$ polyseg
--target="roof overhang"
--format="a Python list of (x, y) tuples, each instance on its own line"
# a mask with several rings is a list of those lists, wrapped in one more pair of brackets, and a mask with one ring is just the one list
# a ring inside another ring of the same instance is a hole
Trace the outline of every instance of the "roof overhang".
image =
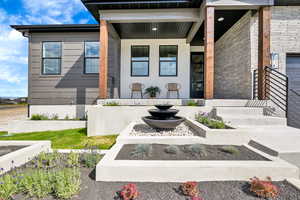
[(24, 34), (22, 35), (35, 32), (99, 32), (99, 25), (97, 24), (75, 24), (61, 25), (63, 24), (58, 25), (54, 24), (56, 25), (11, 25), (11, 27), (20, 32)]

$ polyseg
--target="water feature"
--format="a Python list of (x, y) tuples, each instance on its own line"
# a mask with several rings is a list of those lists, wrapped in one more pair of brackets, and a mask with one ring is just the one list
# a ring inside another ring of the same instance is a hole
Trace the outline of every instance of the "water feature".
[(176, 109), (170, 109), (174, 106), (172, 105), (167, 104), (163, 104), (161, 105), (156, 105), (154, 106), (158, 109), (151, 109), (147, 111), (151, 114), (151, 116), (147, 116), (142, 118), (143, 121), (151, 127), (153, 128), (160, 129), (174, 129), (183, 122), (185, 121), (185, 118), (184, 117), (176, 116), (176, 114), (180, 111)]

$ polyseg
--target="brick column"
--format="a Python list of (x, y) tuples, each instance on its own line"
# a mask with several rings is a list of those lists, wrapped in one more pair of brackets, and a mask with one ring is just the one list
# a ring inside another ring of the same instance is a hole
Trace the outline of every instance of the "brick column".
[(258, 97), (261, 101), (262, 100), (266, 99), (267, 94), (266, 96), (265, 90), (266, 92), (265, 81), (265, 69), (264, 71), (265, 66), (269, 66), (270, 64), (270, 39), (271, 19), (271, 8), (269, 7), (261, 7), (259, 11), (259, 45), (258, 50), (259, 48), (258, 59)]
[(99, 39), (100, 45), (100, 50), (99, 54), (100, 58), (99, 63), (99, 98), (102, 99), (106, 99), (107, 97), (107, 91), (108, 71), (108, 29), (107, 22), (104, 20), (100, 20), (100, 41)]
[(204, 44), (205, 42), (204, 62), (204, 98), (207, 99), (212, 99), (214, 96), (214, 28), (215, 8), (213, 7), (207, 7), (205, 10), (205, 20), (204, 25), (205, 39)]

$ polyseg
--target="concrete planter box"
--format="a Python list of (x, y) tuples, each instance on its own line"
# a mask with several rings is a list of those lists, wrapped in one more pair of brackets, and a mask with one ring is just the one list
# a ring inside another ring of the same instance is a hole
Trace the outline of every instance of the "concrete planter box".
[(0, 141), (0, 146), (27, 146), (27, 147), (20, 149), (4, 155), (0, 157), (0, 168), (4, 168), (3, 169), (0, 173), (1, 174), (6, 172), (10, 170), (14, 167), (18, 167), (24, 164), (32, 159), (40, 153), (43, 152), (49, 152), (51, 148), (51, 142), (49, 141)]
[(201, 143), (206, 142), (199, 136), (131, 136), (130, 134), (132, 131), (135, 125), (139, 123), (136, 122), (132, 122), (123, 130), (117, 138), (117, 143), (127, 144), (146, 143), (168, 144), (186, 144)]
[(86, 121), (65, 120), (15, 120), (17, 121), (13, 121), (9, 122), (8, 127), (8, 133), (27, 133), (31, 132), (50, 131), (60, 130), (71, 129), (82, 128), (86, 128)]
[(259, 151), (245, 144), (246, 147), (270, 160), (271, 161), (226, 161), (222, 160), (214, 161), (191, 161), (168, 161), (130, 160), (114, 160), (123, 146), (123, 144), (117, 143), (104, 157), (98, 164), (96, 167), (96, 181), (123, 182), (171, 182), (200, 181), (231, 181), (242, 180), (246, 181), (255, 176), (262, 178), (269, 176), (275, 181), (284, 180), (288, 178), (299, 178), (299, 169), (295, 166), (277, 157), (274, 157)]

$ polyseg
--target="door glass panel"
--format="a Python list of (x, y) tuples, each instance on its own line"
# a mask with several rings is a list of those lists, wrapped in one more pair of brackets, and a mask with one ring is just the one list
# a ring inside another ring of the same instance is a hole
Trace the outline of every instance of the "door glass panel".
[(204, 96), (204, 54), (199, 52), (200, 53), (193, 53), (191, 56), (191, 98), (203, 98)]

